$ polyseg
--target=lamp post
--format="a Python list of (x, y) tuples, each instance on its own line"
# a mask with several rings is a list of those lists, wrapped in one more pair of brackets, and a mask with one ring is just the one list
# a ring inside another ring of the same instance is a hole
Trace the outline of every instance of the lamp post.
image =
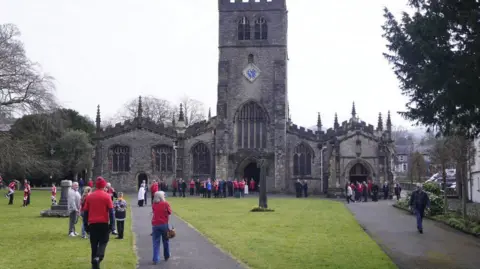
[(321, 164), (320, 162), (321, 174), (320, 172), (321, 176), (321, 189), (322, 193), (324, 189), (324, 182), (323, 184), (324, 178), (324, 163), (323, 158), (324, 150), (328, 147), (322, 146), (320, 154)]

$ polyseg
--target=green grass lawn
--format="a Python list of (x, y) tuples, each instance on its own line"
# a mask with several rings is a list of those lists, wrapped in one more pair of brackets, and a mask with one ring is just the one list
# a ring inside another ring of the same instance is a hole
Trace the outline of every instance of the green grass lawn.
[[(89, 239), (83, 239), (79, 236), (71, 238), (67, 236), (68, 230), (68, 218), (46, 218), (40, 217), (40, 210), (49, 209), (51, 204), (49, 191), (32, 190), (31, 205), (26, 208), (21, 207), (24, 192), (16, 191), (14, 206), (7, 206), (8, 199), (4, 198), (5, 190), (1, 190), (0, 207), (0, 269), (17, 269), (21, 268), (38, 269), (91, 269)], [(108, 246), (105, 259), (102, 263), (102, 269), (134, 269), (136, 264), (136, 256), (133, 250), (133, 241), (131, 229), (131, 219), (127, 218), (125, 240), (115, 240), (113, 234)], [(77, 233), (81, 232), (81, 218), (77, 226)]]
[(390, 259), (370, 237), (365, 233), (345, 206), (341, 203), (333, 201), (316, 199), (284, 199), (278, 198), (269, 200), (269, 206), (273, 208), (276, 212), (248, 212), (258, 203), (258, 199), (189, 199), (169, 198), (173, 211), (225, 250), (252, 268), (256, 269), (309, 268), (382, 269), (397, 268)]

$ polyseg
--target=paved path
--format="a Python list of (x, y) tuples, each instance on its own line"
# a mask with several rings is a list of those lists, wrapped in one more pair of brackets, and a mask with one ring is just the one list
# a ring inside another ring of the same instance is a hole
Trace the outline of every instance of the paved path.
[(392, 259), (400, 269), (476, 269), (480, 268), (480, 240), (472, 236), (461, 233), (445, 225), (426, 219), (424, 221), (424, 234), (419, 234), (416, 230), (416, 225), (415, 218), (407, 212), (392, 207), (393, 201), (381, 201), (377, 203), (370, 202), (366, 203), (349, 204), (348, 207), (353, 213), (360, 224), (384, 250)]
[[(132, 207), (133, 221), (133, 230), (136, 235), (136, 245), (139, 262), (137, 268), (142, 269), (158, 268), (165, 269), (226, 269), (245, 268), (228, 255), (221, 251), (200, 234), (178, 218), (172, 215), (171, 221), (176, 229), (177, 235), (174, 239), (170, 240), (171, 257), (167, 262), (163, 261), (163, 247), (161, 250), (161, 262), (157, 265), (152, 265), (152, 240), (150, 235), (151, 231), (151, 207), (150, 206), (140, 208), (134, 204)], [(137, 198), (132, 196), (134, 202)]]

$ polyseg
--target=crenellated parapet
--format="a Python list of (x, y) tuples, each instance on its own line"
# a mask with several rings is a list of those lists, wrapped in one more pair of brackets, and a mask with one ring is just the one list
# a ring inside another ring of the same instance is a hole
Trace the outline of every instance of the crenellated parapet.
[(138, 117), (132, 120), (127, 120), (122, 123), (117, 123), (113, 126), (108, 126), (102, 129), (96, 134), (96, 139), (101, 140), (112, 137), (135, 130), (140, 129), (147, 130), (154, 133), (170, 137), (176, 137), (176, 131), (173, 127), (167, 126), (167, 127), (161, 122), (157, 123), (148, 118), (140, 118)]
[(319, 131), (313, 131), (304, 127), (299, 127), (299, 126), (295, 124), (292, 124), (288, 126), (287, 132), (288, 132), (297, 136), (301, 138), (306, 139), (313, 141), (317, 141), (318, 139), (318, 135), (324, 136), (324, 132), (323, 131), (317, 132)]

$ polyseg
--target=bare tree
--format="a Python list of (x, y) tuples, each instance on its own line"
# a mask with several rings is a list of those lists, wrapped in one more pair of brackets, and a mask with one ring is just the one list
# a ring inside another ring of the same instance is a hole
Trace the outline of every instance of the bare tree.
[(0, 112), (5, 113), (10, 113), (15, 112), (23, 114), (32, 112), (36, 113), (45, 111), (55, 106), (54, 87), (53, 78), (42, 73), (37, 64), (29, 60), (26, 55), (23, 43), (19, 40), (20, 32), (16, 26), (11, 24), (0, 25)]
[(451, 141), (452, 145), (451, 150), (453, 159), (456, 165), (456, 175), (457, 191), (462, 203), (462, 214), (464, 219), (468, 218), (467, 217), (467, 210), (466, 206), (468, 193), (467, 185), (468, 187), (468, 165), (475, 156), (475, 148), (472, 140), (464, 136), (461, 135), (451, 136)]
[(180, 100), (181, 104), (182, 104), (185, 117), (185, 121), (186, 125), (195, 124), (193, 123), (199, 122), (206, 119), (205, 111), (205, 107), (203, 103), (195, 99), (189, 97), (185, 95)]
[[(173, 116), (174, 108), (171, 103), (167, 100), (157, 98), (152, 96), (147, 96), (145, 97), (141, 96), (143, 113), (142, 111), (143, 117), (151, 118), (150, 119), (155, 122), (170, 122)], [(110, 119), (110, 121), (123, 121), (133, 119), (138, 116), (138, 111), (139, 99), (135, 98), (126, 103), (113, 119)]]
[(426, 164), (425, 160), (423, 156), (420, 152), (416, 151), (410, 155), (410, 157), (409, 176), (411, 177), (411, 181), (412, 185), (415, 178), (417, 182), (421, 182), (424, 175), (425, 175), (426, 171)]
[[(436, 166), (440, 168), (442, 172), (442, 178), (444, 189), (445, 191), (446, 183), (446, 170), (447, 166), (451, 163), (452, 159), (452, 155), (451, 151), (452, 149), (452, 145), (450, 139), (441, 137), (443, 138), (438, 138), (434, 140), (434, 143), (432, 147), (429, 152), (430, 157), (432, 162)], [(447, 214), (448, 208), (448, 204), (447, 193), (448, 192), (444, 191), (444, 214)]]

